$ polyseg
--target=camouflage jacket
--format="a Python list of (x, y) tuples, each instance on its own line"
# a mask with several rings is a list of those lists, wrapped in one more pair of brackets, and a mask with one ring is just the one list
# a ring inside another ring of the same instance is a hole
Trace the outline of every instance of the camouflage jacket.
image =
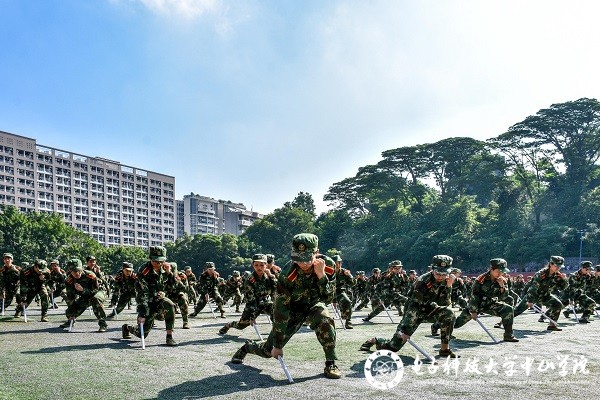
[(370, 276), (367, 282), (367, 292), (370, 297), (374, 297), (373, 296), (375, 292), (375, 288), (382, 278), (382, 277), (381, 273), (377, 278), (375, 275)]
[(382, 278), (380, 282), (376, 284), (373, 295), (373, 299), (377, 300), (380, 299), (387, 303), (389, 301), (396, 298), (399, 295), (403, 295), (403, 290), (406, 285), (408, 285), (408, 278), (405, 282), (403, 278), (400, 274), (393, 274), (387, 271), (382, 274)]
[(219, 295), (218, 281), (218, 277), (211, 277), (207, 272), (203, 272), (200, 276), (197, 282), (196, 289), (199, 296), (205, 295), (207, 294), (212, 297)]
[(568, 279), (569, 286), (565, 292), (565, 295), (571, 300), (577, 300), (580, 296), (584, 296), (588, 290), (587, 291), (587, 286), (591, 285), (592, 277), (589, 275), (583, 275), (578, 271), (571, 274)]
[(120, 294), (127, 293), (135, 293), (135, 284), (137, 279), (137, 275), (134, 271), (129, 277), (125, 277), (122, 270), (115, 275), (114, 280), (114, 290)]
[(35, 271), (34, 266), (29, 267), (20, 271), (20, 291), (21, 295), (26, 295), (30, 291), (37, 293), (42, 289), (42, 286), (46, 286), (49, 284), (51, 276), (50, 275), (50, 270), (39, 274)]
[(500, 301), (504, 301), (508, 296), (509, 291), (507, 286), (502, 290), (498, 283), (491, 275), (490, 271), (480, 275), (474, 280), (468, 305), (470, 312), (478, 313), (482, 310), (486, 309), (493, 304)]
[(51, 276), (50, 280), (49, 285), (50, 286), (56, 290), (65, 287), (65, 283), (67, 278), (67, 274), (61, 269), (57, 271), (51, 270), (50, 276)]
[[(85, 298), (90, 298), (92, 297), (101, 290), (99, 284), (99, 282), (96, 276), (92, 271), (88, 270), (84, 270), (80, 278), (78, 280), (70, 273), (65, 282), (66, 286), (67, 299), (74, 300), (78, 296)], [(75, 288), (75, 283), (79, 283), (83, 288), (82, 292), (77, 291)]]
[(511, 289), (517, 294), (520, 296), (522, 296), (525, 286), (525, 282), (523, 281), (516, 280), (513, 284)]
[(19, 290), (20, 274), (19, 267), (12, 265), (10, 269), (5, 266), (3, 268), (0, 272), (0, 295), (5, 291), (15, 293)]
[(315, 273), (305, 274), (295, 262), (291, 261), (281, 270), (277, 283), (277, 292), (274, 303), (273, 326), (273, 346), (277, 348), (282, 348), (285, 335), (288, 330), (288, 324), (292, 313), (297, 314), (305, 314), (314, 306), (318, 303), (328, 304), (332, 302), (335, 291), (335, 287), (332, 281), (334, 278), (334, 263), (332, 259), (326, 256), (319, 255), (317, 256), (326, 260), (325, 274), (322, 278), (318, 279)]
[(451, 288), (447, 286), (445, 280), (437, 282), (432, 272), (427, 272), (418, 278), (409, 294), (410, 296), (406, 304), (406, 307), (416, 309), (420, 312), (428, 315), (438, 307), (445, 307), (451, 305)]
[(255, 271), (248, 280), (246, 280), (244, 289), (245, 291), (246, 309), (253, 313), (259, 310), (266, 305), (273, 302), (271, 296), (277, 285), (277, 279), (273, 274), (271, 277), (267, 277), (264, 273), (261, 279)]
[(168, 298), (174, 300), (176, 300), (179, 296), (183, 294), (187, 294), (188, 289), (187, 284), (187, 279), (185, 283), (175, 274), (171, 272), (171, 273), (166, 274), (167, 279), (166, 283), (166, 287), (165, 291)]
[(340, 271), (334, 273), (334, 276), (336, 288), (336, 295), (340, 295), (348, 292), (357, 284), (356, 278), (352, 277), (352, 275), (346, 275), (345, 273), (346, 269), (340, 267)]
[(559, 291), (565, 290), (568, 286), (568, 280), (561, 277), (560, 272), (551, 275), (549, 267), (545, 267), (536, 273), (530, 282), (530, 285), (527, 291), (527, 299), (529, 302), (538, 303), (540, 300), (553, 294), (558, 294)]
[(165, 296), (167, 289), (167, 282), (168, 278), (166, 272), (162, 266), (158, 271), (154, 270), (150, 261), (147, 261), (138, 271), (136, 283), (135, 281), (137, 310), (138, 316), (144, 318), (148, 316), (149, 312), (149, 304), (163, 299)]

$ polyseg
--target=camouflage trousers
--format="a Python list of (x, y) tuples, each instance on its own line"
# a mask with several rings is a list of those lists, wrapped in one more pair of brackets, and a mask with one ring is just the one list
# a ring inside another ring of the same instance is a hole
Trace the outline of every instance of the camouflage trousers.
[[(547, 307), (546, 313), (549, 317), (555, 321), (560, 317), (560, 312), (564, 306), (560, 299), (555, 295), (547, 295), (540, 298), (540, 303)], [(527, 301), (531, 301), (525, 295), (514, 309), (514, 318), (521, 314), (528, 309)]]
[[(17, 293), (17, 289), (18, 288), (15, 287), (11, 288), (5, 288), (4, 295), (3, 300), (4, 298), (4, 307), (5, 309), (9, 307), (11, 305), (14, 298), (17, 298), (18, 294)], [(18, 299), (17, 302), (18, 304)]]
[(396, 334), (389, 340), (382, 338), (376, 338), (376, 345), (377, 349), (389, 349), (395, 351), (400, 350), (405, 343), (400, 336), (401, 333), (411, 336), (422, 322), (433, 322), (440, 325), (441, 344), (448, 344), (454, 327), (455, 319), (454, 313), (450, 308), (442, 307), (438, 307), (432, 310), (428, 308), (424, 309), (410, 306), (405, 309), (403, 318), (397, 328)]
[[(198, 294), (198, 301), (194, 309), (194, 313), (197, 314), (201, 312), (204, 308), (208, 302), (207, 298), (208, 298), (207, 294), (203, 293), (205, 294)], [(224, 307), (223, 309), (224, 304), (223, 299), (220, 294), (218, 295), (213, 295), (212, 297), (214, 300), (218, 310), (223, 313), (225, 312)]]
[[(512, 335), (512, 329), (514, 317), (513, 313), (514, 311), (512, 306), (504, 302), (495, 301), (497, 302), (482, 304), (479, 308), (479, 312), (481, 312), (500, 317), (502, 320), (502, 324), (505, 330), (505, 335), (508, 336)], [(454, 326), (455, 329), (459, 328), (463, 326), (472, 319), (471, 314), (468, 308), (464, 308), (461, 313), (456, 319)]]
[(242, 296), (240, 291), (238, 287), (234, 290), (230, 290), (226, 291), (224, 296), (223, 299), (223, 303), (225, 304), (230, 300), (228, 299), (233, 298), (233, 305), (237, 307), (241, 306), (242, 300)]
[(227, 324), (230, 328), (234, 328), (242, 330), (251, 325), (254, 320), (261, 314), (267, 314), (271, 319), (273, 316), (273, 303), (267, 303), (257, 308), (246, 306), (243, 311), (239, 321), (231, 322)]
[[(22, 287), (21, 290), (21, 294), (16, 294), (16, 300), (18, 304), (24, 303), (26, 308), (28, 307), (30, 303), (34, 300), (37, 295), (39, 295), (42, 315), (46, 315), (49, 307), (49, 300), (48, 289), (46, 285), (42, 285), (40, 289), (34, 289), (28, 288), (28, 290), (24, 292)], [(18, 309), (17, 312), (21, 312)]]
[(189, 308), (189, 302), (188, 297), (186, 293), (181, 292), (174, 296), (170, 296), (171, 301), (179, 307), (181, 314), (183, 322), (188, 322)]
[(337, 360), (336, 349), (336, 334), (334, 321), (330, 316), (328, 312), (327, 307), (324, 303), (319, 303), (308, 309), (294, 310), (290, 310), (290, 315), (287, 326), (284, 332), (277, 333), (272, 329), (266, 341), (247, 341), (244, 346), (244, 351), (250, 354), (255, 354), (265, 358), (270, 358), (273, 347), (274, 339), (276, 334), (282, 335), (282, 348), (301, 327), (305, 321), (309, 323), (310, 328), (315, 331), (316, 336), (324, 351), (327, 360)]
[(340, 313), (342, 320), (350, 321), (352, 316), (352, 306), (353, 304), (346, 292), (342, 292), (336, 296), (336, 300), (338, 309)]
[[(120, 293), (116, 292), (113, 295), (113, 300), (110, 301), (114, 304), (116, 303), (116, 314), (120, 314), (131, 301), (135, 297), (136, 293), (134, 292), (125, 291)], [(115, 294), (118, 296), (118, 300), (114, 300)]]
[[(149, 311), (145, 318), (145, 321), (143, 325), (144, 331), (144, 337), (147, 337), (154, 324), (154, 320), (157, 319), (157, 316), (164, 317), (167, 332), (174, 329), (175, 319), (175, 304), (168, 298), (157, 299), (159, 298), (153, 298), (148, 304)], [(129, 331), (137, 337), (141, 337), (139, 324), (134, 328)]]
[(597, 305), (595, 301), (587, 295), (584, 294), (577, 297), (574, 301), (577, 305), (577, 310), (581, 309), (583, 313), (582, 317), (586, 318), (593, 314), (595, 309)]
[(99, 290), (93, 297), (79, 297), (72, 302), (68, 307), (65, 313), (68, 319), (75, 319), (81, 315), (89, 306), (91, 306), (94, 314), (98, 320), (98, 325), (101, 327), (107, 327), (106, 319), (106, 315), (103, 307), (103, 303), (105, 299), (105, 293)]

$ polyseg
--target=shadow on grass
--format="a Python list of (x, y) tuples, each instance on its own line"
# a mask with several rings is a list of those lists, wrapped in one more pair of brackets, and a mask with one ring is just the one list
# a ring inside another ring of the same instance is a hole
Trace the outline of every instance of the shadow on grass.
[[(283, 387), (289, 384), (282, 373), (283, 379), (279, 380), (275, 380), (269, 375), (263, 374), (261, 369), (244, 365), (228, 364), (232, 371), (230, 374), (210, 377), (196, 381), (189, 381), (163, 390), (158, 394), (157, 399), (160, 400), (183, 399), (187, 400), (200, 399), (209, 397), (230, 395), (236, 393), (236, 397), (240, 398), (244, 398), (244, 392), (262, 388), (270, 388)], [(323, 377), (322, 373), (314, 376), (294, 378), (295, 385), (296, 384)]]
[(64, 352), (79, 351), (85, 351), (105, 349), (110, 349), (119, 350), (126, 349), (130, 347), (132, 342), (111, 338), (112, 342), (106, 343), (87, 344), (79, 345), (64, 345), (55, 347), (51, 347), (43, 348), (36, 350), (23, 351), (22, 354), (48, 354)]

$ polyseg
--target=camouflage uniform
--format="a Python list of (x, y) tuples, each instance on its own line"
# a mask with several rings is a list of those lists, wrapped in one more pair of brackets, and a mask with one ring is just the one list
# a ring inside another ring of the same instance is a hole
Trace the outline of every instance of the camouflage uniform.
[(233, 303), (236, 307), (235, 311), (238, 312), (242, 301), (242, 295), (240, 290), (243, 284), (243, 280), (240, 275), (240, 271), (234, 271), (232, 276), (226, 281), (225, 292), (223, 296), (223, 300), (224, 304), (227, 304), (228, 300), (233, 297)]
[[(545, 305), (547, 308), (546, 314), (556, 322), (559, 318), (560, 312), (564, 306), (557, 294), (561, 291), (566, 290), (568, 286), (568, 280), (558, 271), (552, 272), (551, 267), (556, 266), (560, 269), (564, 263), (563, 257), (557, 256), (552, 256), (549, 265), (537, 272), (529, 283), (529, 287), (526, 293), (514, 310), (515, 317), (524, 312), (528, 307), (527, 302)], [(563, 330), (550, 323), (547, 330)]]
[[(381, 281), (382, 277), (379, 268), (374, 268), (372, 271), (372, 275), (367, 279), (364, 298), (361, 302), (357, 307), (356, 310), (360, 310), (367, 306), (368, 302), (373, 298), (376, 285)], [(371, 308), (373, 309), (379, 302), (372, 302)]]
[(514, 293), (520, 297), (522, 297), (524, 293), (525, 283), (524, 278), (523, 280), (523, 275), (519, 275), (513, 283), (511, 289)]
[[(173, 341), (172, 332), (174, 328), (175, 314), (175, 305), (166, 295), (168, 277), (162, 263), (166, 261), (166, 249), (161, 246), (150, 246), (149, 251), (150, 261), (146, 262), (139, 270), (137, 275), (137, 279), (135, 284), (138, 319), (143, 319), (144, 337), (147, 337), (154, 324), (155, 318), (165, 315), (164, 317), (167, 333), (166, 345), (175, 346), (177, 342)], [(135, 326), (124, 324), (122, 327), (122, 336), (126, 339), (130, 338), (132, 334), (141, 338), (140, 328), (139, 324)]]
[(213, 298), (222, 318), (226, 318), (224, 316), (223, 300), (218, 289), (218, 273), (211, 274), (207, 269), (215, 270), (215, 265), (211, 262), (207, 262), (205, 265), (206, 270), (200, 275), (197, 286), (198, 301), (193, 312), (190, 316), (194, 317), (198, 315), (206, 305), (211, 297)]
[(460, 269), (454, 268), (451, 273), (455, 274), (457, 278), (454, 282), (452, 288), (451, 300), (451, 304), (453, 307), (457, 305), (462, 309), (468, 308), (468, 303), (466, 297), (468, 298), (466, 285), (460, 275), (462, 273)]
[[(66, 294), (69, 301), (67, 309), (65, 313), (68, 320), (74, 320), (86, 310), (91, 305), (94, 314), (98, 320), (99, 331), (103, 332), (107, 330), (106, 315), (103, 306), (105, 298), (105, 293), (101, 290), (100, 283), (95, 275), (92, 271), (84, 270), (80, 259), (70, 259), (67, 264), (71, 274), (66, 278)], [(76, 285), (81, 285), (82, 291), (77, 290)], [(60, 326), (67, 327), (69, 323), (68, 321)], [(82, 274), (77, 278), (78, 273)]]
[(49, 286), (52, 294), (51, 297), (53, 304), (49, 305), (55, 308), (55, 298), (60, 297), (64, 300), (66, 300), (66, 283), (67, 275), (65, 271), (60, 268), (58, 260), (53, 260), (51, 263), (51, 276)]
[(49, 306), (48, 284), (50, 281), (50, 271), (47, 267), (46, 260), (35, 260), (34, 266), (24, 269), (20, 271), (20, 289), (16, 297), (19, 307), (17, 307), (14, 318), (21, 316), (23, 304), (26, 309), (38, 294), (39, 295), (41, 306), (41, 318), (42, 322), (47, 322), (47, 313)]
[(441, 281), (436, 280), (435, 274), (446, 276), (450, 273), (450, 266), (452, 262), (452, 258), (446, 255), (435, 255), (433, 259), (434, 269), (418, 278), (410, 293), (409, 299), (406, 303), (404, 315), (392, 339), (376, 338), (370, 339), (361, 346), (361, 350), (370, 350), (371, 346), (375, 344), (377, 349), (385, 349), (397, 352), (401, 349), (405, 342), (401, 336), (402, 332), (410, 337), (423, 321), (439, 322), (441, 329), (441, 338), (442, 348), (439, 353), (441, 357), (458, 357), (448, 347), (455, 321), (454, 313), (449, 307), (451, 303), (451, 289), (442, 277)]
[(186, 274), (186, 278), (188, 285), (188, 297), (189, 301), (191, 304), (195, 304), (197, 299), (196, 288), (195, 290), (197, 282), (196, 277), (192, 270), (190, 266), (186, 266), (184, 269), (184, 273)]
[(345, 324), (346, 329), (352, 329), (353, 327), (351, 321), (352, 313), (351, 288), (356, 285), (357, 281), (351, 274), (350, 271), (341, 267), (342, 260), (340, 256), (336, 255), (333, 260), (336, 264), (336, 271), (334, 275), (335, 285), (335, 303), (339, 309), (340, 315)]
[(20, 272), (20, 268), (12, 263), (13, 257), (11, 253), (4, 253), (3, 257), (4, 261), (4, 265), (0, 273), (0, 296), (3, 296), (5, 310), (11, 304), (14, 297), (15, 298), (19, 292)]
[(402, 267), (402, 263), (398, 260), (394, 260), (389, 265), (389, 269), (384, 273), (380, 282), (376, 286), (372, 298), (373, 310), (362, 321), (369, 321), (383, 311), (390, 305), (396, 306), (399, 315), (402, 315), (402, 305), (409, 299), (401, 293), (408, 284), (408, 279), (406, 275), (402, 276), (399, 271), (392, 271), (392, 269), (397, 269)]
[(105, 273), (102, 271), (102, 267), (98, 265), (95, 256), (86, 256), (86, 262), (89, 270), (91, 270), (96, 275), (99, 285), (100, 289), (104, 292), (107, 297), (110, 297), (110, 285), (107, 278)]
[(492, 259), (490, 262), (490, 271), (479, 276), (475, 279), (469, 301), (468, 307), (463, 309), (461, 314), (457, 318), (454, 325), (455, 329), (461, 327), (473, 318), (471, 314), (476, 314), (484, 312), (491, 315), (500, 316), (505, 330), (504, 337), (504, 341), (519, 341), (514, 338), (512, 326), (513, 326), (513, 307), (507, 302), (508, 294), (508, 290), (505, 282), (502, 288), (499, 282), (499, 279), (493, 277), (492, 273), (499, 274), (493, 270), (500, 270), (500, 274), (509, 272), (505, 259)]
[(587, 293), (589, 297), (593, 299), (597, 304), (600, 304), (600, 265), (596, 265), (595, 270), (595, 274), (593, 274), (587, 289)]
[[(273, 352), (278, 353), (301, 327), (305, 321), (309, 322), (310, 328), (314, 330), (326, 356), (325, 376), (329, 378), (337, 378), (342, 377), (335, 363), (337, 357), (335, 349), (336, 343), (336, 334), (334, 321), (330, 316), (326, 305), (332, 301), (335, 294), (335, 289), (332, 283), (334, 271), (332, 258), (318, 254), (316, 257), (324, 260), (324, 275), (319, 279), (313, 269), (315, 264), (322, 265), (323, 261), (319, 260), (315, 261), (315, 255), (318, 249), (318, 238), (311, 234), (300, 234), (293, 237), (292, 245), (292, 260), (282, 270), (277, 281), (277, 294), (275, 298), (273, 326), (268, 338), (264, 342), (248, 341), (236, 352), (232, 359), (232, 363), (241, 363), (248, 352), (266, 358), (270, 358)], [(296, 263), (301, 263), (308, 274)], [(307, 266), (307, 262), (313, 262), (312, 266)]]
[[(122, 262), (122, 270), (115, 275), (114, 282), (114, 290), (112, 303), (116, 305), (114, 310), (109, 314), (108, 318), (113, 318), (118, 314), (120, 314), (136, 295), (135, 287), (137, 279), (137, 274), (133, 271), (134, 269), (132, 264), (128, 262)], [(127, 270), (128, 276), (125, 275), (125, 270)], [(115, 294), (118, 299), (114, 299)]]
[(189, 303), (187, 294), (188, 290), (187, 283), (187, 279), (185, 279), (185, 272), (177, 272), (177, 265), (174, 261), (170, 263), (170, 268), (167, 268), (167, 274), (166, 295), (171, 301), (179, 307), (183, 322), (182, 329), (189, 329), (188, 315)]
[[(569, 302), (573, 301), (574, 304), (578, 304), (583, 311), (583, 315), (579, 319), (579, 323), (589, 323), (589, 317), (593, 314), (596, 307), (596, 304), (593, 299), (586, 295), (587, 288), (593, 278), (589, 274), (589, 270), (592, 266), (591, 261), (583, 261), (581, 264), (580, 270), (574, 273), (569, 276), (569, 285), (564, 294), (563, 302)], [(566, 318), (569, 318), (570, 310), (565, 310), (564, 314)]]
[[(223, 335), (231, 328), (242, 330), (249, 326), (261, 313), (266, 314), (273, 318), (273, 301), (271, 296), (277, 285), (277, 278), (266, 269), (260, 277), (256, 271), (252, 273), (251, 277), (246, 281), (244, 289), (245, 289), (246, 305), (242, 313), (240, 320), (228, 323), (218, 332)], [(253, 256), (253, 265), (257, 262), (267, 264), (266, 256), (262, 254), (257, 254)]]

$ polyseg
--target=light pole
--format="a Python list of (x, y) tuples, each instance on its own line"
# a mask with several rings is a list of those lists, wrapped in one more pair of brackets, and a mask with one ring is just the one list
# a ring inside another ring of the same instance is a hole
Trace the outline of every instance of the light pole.
[(577, 233), (580, 234), (580, 244), (579, 261), (579, 266), (581, 265), (582, 259), (582, 254), (583, 238), (586, 232), (585, 230), (578, 230)]

